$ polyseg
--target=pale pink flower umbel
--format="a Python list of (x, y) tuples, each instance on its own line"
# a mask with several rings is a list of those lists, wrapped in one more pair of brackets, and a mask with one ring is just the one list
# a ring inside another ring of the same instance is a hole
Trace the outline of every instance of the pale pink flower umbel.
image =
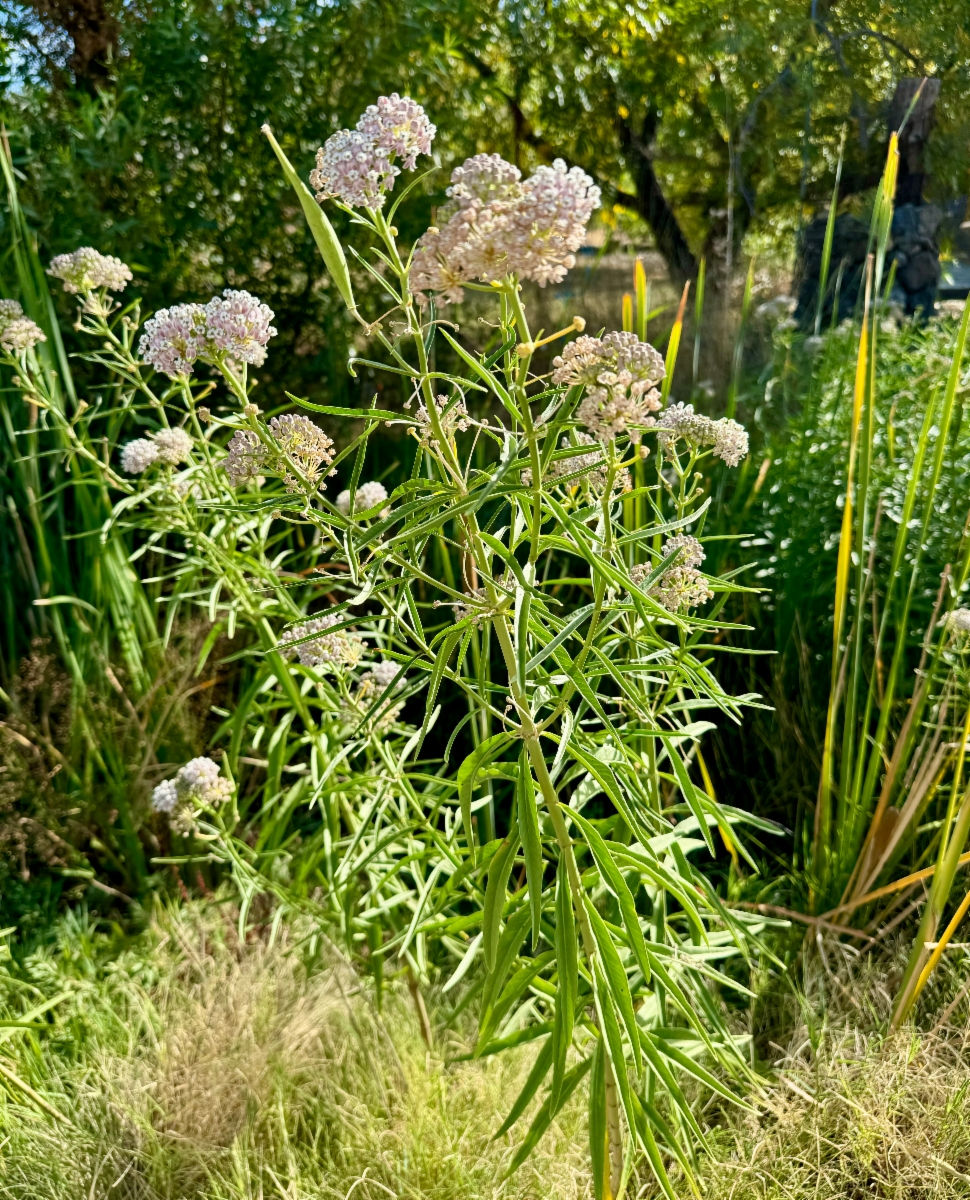
[(463, 284), (474, 282), (498, 282), (510, 275), (542, 285), (561, 281), (575, 262), (575, 253), (583, 243), (588, 222), (599, 201), (600, 191), (580, 168), (568, 169), (562, 160), (556, 160), (552, 167), (542, 166), (524, 183), (517, 168), (495, 155), (476, 155), (453, 171), (448, 204), (442, 209), (440, 225), (431, 227), (417, 242), (410, 280), (415, 293), (435, 292), (452, 302), (461, 300)]
[(197, 360), (211, 364), (240, 363), (261, 366), (265, 360), (267, 342), (278, 332), (271, 324), (274, 312), (245, 290), (225, 289), (221, 297), (214, 297), (206, 305), (184, 304), (160, 310), (146, 322), (139, 346), (139, 353), (154, 369), (174, 379), (185, 379), (191, 375)]
[(626, 433), (635, 444), (640, 440), (642, 427), (653, 422), (650, 415), (661, 407), (660, 394), (656, 387), (666, 374), (663, 358), (649, 343), (641, 342), (632, 332), (611, 332), (601, 339), (583, 335), (567, 345), (562, 354), (553, 360), (553, 382), (561, 385), (586, 387), (586, 393), (577, 411), (577, 419), (600, 441), (604, 443)]
[(196, 360), (205, 356), (207, 344), (205, 310), (200, 304), (182, 304), (160, 310), (145, 323), (139, 345), (139, 355), (156, 370), (174, 379), (187, 378), (192, 374)]
[(226, 288), (221, 297), (214, 297), (205, 307), (207, 338), (215, 355), (223, 354), (226, 358), (235, 362), (243, 362), (259, 367), (265, 362), (267, 342), (278, 332), (271, 324), (275, 312), (247, 291)]
[(394, 92), (390, 97), (381, 97), (365, 111), (353, 131), (344, 129), (331, 136), (316, 154), (316, 168), (309, 176), (318, 200), (335, 199), (351, 207), (382, 208), (387, 190), (391, 190), (400, 170), (396, 158), (406, 170), (413, 170), (419, 154), (429, 154), (436, 130), (419, 104)]

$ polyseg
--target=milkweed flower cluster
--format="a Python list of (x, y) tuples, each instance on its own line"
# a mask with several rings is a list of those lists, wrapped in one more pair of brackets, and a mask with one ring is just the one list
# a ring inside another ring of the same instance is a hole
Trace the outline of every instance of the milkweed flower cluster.
[(429, 120), (422, 106), (408, 98), (393, 94), (368, 107), (353, 130), (342, 130), (330, 137), (316, 154), (316, 168), (310, 175), (310, 184), (314, 188), (317, 200), (336, 199), (351, 207), (381, 208), (400, 171), (395, 159), (399, 160), (405, 169), (413, 171), (419, 154), (429, 155), (436, 128)]
[(334, 458), (333, 440), (308, 418), (301, 415), (287, 414), (270, 419), (269, 430), (281, 449), (278, 454), (251, 430), (237, 430), (230, 441), (223, 466), (235, 487), (255, 479), (267, 472), (272, 472), (282, 477), (289, 491), (294, 491), (303, 489), (303, 483), (293, 476), (290, 463), (294, 463), (311, 488), (319, 486), (320, 479)]
[(174, 823), (182, 829), (189, 827), (188, 811), (193, 804), (214, 808), (219, 806), (231, 797), (233, 790), (232, 781), (220, 775), (218, 764), (206, 757), (198, 757), (183, 765), (173, 779), (165, 780), (153, 789), (151, 805), (154, 811), (177, 816), (181, 809), (182, 817)]
[(397, 680), (396, 687), (402, 687), (406, 682), (406, 678), (401, 671), (399, 664), (390, 660), (382, 660), (371, 667), (362, 677), (360, 687), (370, 686), (378, 693), (383, 691)]
[[(577, 445), (594, 447), (585, 453), (574, 453), (569, 456), (552, 460), (545, 474), (546, 481), (553, 483), (564, 481), (567, 487), (577, 487), (584, 483), (597, 495), (602, 495), (606, 488), (609, 473), (602, 446), (589, 434), (580, 431), (575, 434)], [(625, 467), (615, 471), (612, 492), (625, 492), (631, 490), (632, 483), (629, 471)], [(521, 474), (522, 483), (528, 487), (532, 486), (533, 477), (531, 469), (527, 468)], [(575, 450), (567, 437), (561, 441), (561, 450)]]
[(333, 630), (334, 626), (340, 624), (343, 618), (340, 614), (331, 613), (315, 617), (290, 629), (286, 640), (279, 643), (280, 650), (293, 651), (301, 664), (307, 666), (355, 666), (364, 652), (364, 645), (360, 637), (344, 629)]
[(680, 438), (697, 448), (710, 446), (715, 457), (722, 459), (728, 466), (735, 467), (746, 457), (749, 447), (748, 434), (742, 425), (729, 418), (714, 420), (695, 412), (691, 404), (678, 403), (668, 407), (657, 420), (658, 442), (670, 458), (674, 456), (676, 443)]
[(102, 254), (90, 247), (82, 247), (70, 253), (56, 256), (51, 262), (47, 273), (63, 282), (64, 291), (73, 294), (83, 294), (102, 288), (114, 291), (122, 291), (133, 277), (130, 268), (117, 257)]
[(46, 335), (34, 321), (25, 317), (21, 306), (16, 300), (4, 299), (0, 301), (0, 348), (11, 354), (21, 354), (41, 342), (46, 341)]
[(584, 335), (569, 343), (553, 361), (553, 382), (561, 385), (584, 386), (587, 390), (577, 412), (577, 419), (602, 443), (626, 433), (635, 444), (641, 440), (640, 427), (650, 423), (650, 415), (661, 408), (660, 394), (656, 386), (665, 376), (664, 359), (650, 343), (640, 341), (634, 333), (614, 331), (601, 338)]
[(160, 462), (173, 466), (190, 461), (194, 442), (190, 435), (183, 428), (170, 428), (157, 431), (148, 438), (133, 439), (122, 448), (121, 459), (122, 469), (129, 474), (141, 474), (156, 462)]
[(195, 362), (200, 361), (215, 365), (237, 363), (260, 366), (265, 362), (267, 343), (278, 332), (272, 325), (273, 311), (247, 291), (226, 288), (221, 297), (215, 297), (206, 304), (183, 304), (160, 310), (146, 322), (139, 344), (139, 355), (156, 370), (174, 379), (186, 379), (192, 374)]
[(561, 281), (575, 262), (575, 253), (583, 243), (587, 224), (600, 199), (600, 191), (586, 173), (557, 159), (552, 166), (541, 166), (523, 183), (519, 170), (496, 155), (481, 155), (469, 159), (452, 173), (449, 200), (441, 212), (441, 224), (431, 227), (417, 242), (411, 273), (411, 286), (421, 299), (428, 292), (440, 294), (449, 302), (460, 302), (464, 285), (477, 280), (484, 283), (497, 282), (511, 274), (542, 285)]
[[(355, 494), (354, 505), (355, 513), (367, 512), (388, 499), (388, 494), (384, 485), (376, 481), (369, 481), (358, 487)], [(335, 503), (338, 510), (345, 515), (349, 514), (351, 495), (349, 489), (345, 489), (337, 497)]]
[[(460, 397), (454, 399), (440, 393), (435, 399), (440, 428), (446, 439), (452, 439), (458, 431), (463, 432), (468, 429), (471, 422), (464, 399)], [(419, 436), (422, 443), (429, 444), (435, 440), (431, 419), (425, 402), (420, 402), (415, 415), (419, 428)]]
[[(697, 569), (705, 557), (701, 543), (691, 535), (682, 534), (668, 540), (664, 545), (661, 552), (664, 560), (676, 551), (677, 555), (661, 576), (649, 589), (648, 594), (670, 612), (678, 613), (700, 605), (713, 598), (713, 593), (704, 575)], [(632, 581), (639, 586), (653, 573), (654, 568), (649, 564), (633, 566), (630, 573)]]

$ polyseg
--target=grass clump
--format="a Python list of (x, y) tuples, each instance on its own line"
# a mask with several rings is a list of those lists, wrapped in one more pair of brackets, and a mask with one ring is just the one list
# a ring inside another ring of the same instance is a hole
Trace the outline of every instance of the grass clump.
[(50, 1031), (4, 1029), (3, 1063), (62, 1118), (57, 1119), (12, 1083), (0, 1086), (0, 1196), (10, 1200), (158, 1200), (177, 1197), (228, 1200), (256, 1197), (421, 1197), (430, 1200), (584, 1196), (587, 1186), (581, 1105), (565, 1110), (527, 1167), (502, 1184), (514, 1148), (512, 1138), (491, 1139), (530, 1065), (530, 1053), (448, 1064), (468, 1048), (456, 1038), (436, 1040), (433, 1051), (426, 1049), (406, 989), (389, 995), (385, 1023), (359, 990), (355, 975), (335, 958), (309, 967), (284, 934), (274, 947), (259, 940), (240, 945), (230, 920), (213, 906), (161, 913), (147, 933), (124, 948), (76, 920), (63, 925), (56, 940), (10, 969), (2, 986), (5, 1019), (17, 1018), (60, 994)]

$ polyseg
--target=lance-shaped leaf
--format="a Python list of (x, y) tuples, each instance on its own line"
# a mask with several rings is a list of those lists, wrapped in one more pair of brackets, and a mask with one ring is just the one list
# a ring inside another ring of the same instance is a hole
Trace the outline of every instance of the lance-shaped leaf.
[(626, 932), (636, 960), (647, 984), (650, 980), (650, 964), (634, 898), (605, 841), (592, 824), (578, 813), (570, 810), (570, 815), (582, 831), (606, 885), (617, 899)]
[(633, 1002), (628, 980), (617, 950), (606, 924), (591, 900), (584, 893), (584, 902), (596, 943), (606, 989), (614, 1001), (626, 1028), (633, 1052), (637, 1072), (641, 1072), (642, 1066), (639, 1033)]
[(591, 1065), (592, 1057), (587, 1057), (571, 1070), (564, 1081), (560, 1097), (557, 1103), (553, 1103), (552, 1097), (548, 1095), (536, 1116), (525, 1139), (517, 1151), (504, 1178), (510, 1177), (529, 1157), (558, 1112), (571, 1096)]
[(538, 943), (542, 904), (542, 893), (544, 869), (541, 838), (536, 805), (534, 784), (527, 751), (523, 748), (520, 759), (517, 789), (518, 824), (525, 858), (527, 880), (532, 921), (532, 942), (534, 950)]
[(594, 1200), (611, 1200), (609, 1138), (607, 1115), (606, 1084), (606, 1062), (602, 1037), (600, 1038), (591, 1058), (592, 1068), (589, 1096), (589, 1109), (588, 1126)]
[(560, 859), (557, 874), (555, 901), (556, 911), (555, 945), (558, 976), (554, 1032), (554, 1072), (551, 1088), (553, 1103), (557, 1103), (565, 1079), (567, 1055), (572, 1042), (578, 995), (578, 954), (575, 918), (564, 859)]
[(492, 859), (489, 867), (483, 911), (484, 956), (487, 970), (494, 971), (501, 930), (501, 920), (506, 899), (507, 883), (519, 842), (518, 825), (515, 822)]
[(494, 1137), (497, 1138), (505, 1134), (519, 1119), (535, 1095), (548, 1072), (553, 1057), (553, 1038), (548, 1038), (543, 1045), (521, 1090), (509, 1113)]
[(475, 852), (471, 821), (471, 801), (478, 773), (500, 753), (511, 739), (509, 735), (501, 732), (486, 739), (464, 759), (457, 773), (457, 782), (463, 823), (469, 846), (474, 857)]
[(339, 239), (325, 214), (293, 167), (277, 142), (269, 126), (264, 124), (261, 129), (269, 141), (281, 165), (284, 175), (297, 195), (312, 234), (329, 273), (342, 298), (351, 312), (357, 312), (347, 262)]

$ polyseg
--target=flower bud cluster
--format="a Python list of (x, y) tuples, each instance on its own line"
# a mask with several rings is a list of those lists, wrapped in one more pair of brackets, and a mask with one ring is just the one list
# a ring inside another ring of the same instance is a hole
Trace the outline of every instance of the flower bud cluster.
[(5, 351), (14, 355), (23, 353), (37, 344), (46, 341), (46, 336), (38, 325), (32, 320), (24, 316), (22, 307), (17, 301), (5, 299), (0, 301), (0, 346)]
[[(661, 552), (664, 560), (677, 550), (677, 556), (647, 593), (671, 613), (681, 612), (697, 606), (713, 598), (713, 594), (704, 575), (697, 569), (705, 557), (701, 543), (691, 535), (682, 534), (668, 540), (664, 545)], [(632, 567), (630, 574), (633, 582), (639, 586), (653, 571), (653, 567), (647, 563)]]
[(696, 448), (711, 446), (715, 457), (722, 459), (728, 466), (735, 467), (746, 457), (749, 447), (748, 435), (743, 426), (729, 418), (714, 420), (695, 412), (691, 404), (678, 403), (669, 406), (657, 420), (658, 441), (669, 458), (676, 454), (676, 443), (680, 438)]
[(191, 810), (194, 805), (216, 808), (231, 797), (233, 790), (232, 781), (220, 775), (218, 764), (206, 757), (197, 757), (183, 766), (173, 779), (165, 780), (154, 788), (152, 795), (152, 809), (169, 815), (175, 827), (185, 830), (191, 827)]
[(288, 630), (287, 640), (279, 643), (279, 649), (293, 651), (301, 664), (308, 666), (354, 666), (360, 659), (365, 648), (361, 638), (345, 629), (327, 632), (344, 619), (341, 614), (330, 613), (320, 617), (315, 617)]
[(952, 630), (957, 633), (970, 633), (970, 609), (964, 607), (955, 609), (950, 612), (946, 619), (947, 623)]
[(71, 253), (56, 256), (51, 262), (47, 272), (50, 276), (62, 280), (65, 293), (83, 294), (102, 288), (120, 292), (133, 277), (130, 268), (117, 257), (103, 255), (90, 247), (82, 247)]
[(226, 288), (221, 297), (214, 297), (206, 305), (184, 304), (160, 310), (146, 322), (139, 346), (139, 354), (156, 370), (174, 379), (186, 379), (192, 374), (196, 360), (215, 365), (245, 363), (260, 367), (265, 360), (267, 342), (278, 332), (271, 324), (274, 312), (247, 291)]
[(141, 474), (157, 461), (173, 466), (190, 461), (194, 443), (190, 435), (183, 428), (168, 428), (156, 431), (147, 438), (134, 439), (124, 446), (121, 457), (122, 469), (130, 474)]
[[(355, 514), (367, 512), (388, 499), (388, 494), (384, 485), (376, 481), (370, 481), (363, 484), (356, 490), (354, 504)], [(338, 510), (345, 515), (349, 515), (351, 495), (349, 489), (345, 489), (337, 497), (335, 503)], [(387, 510), (383, 510), (380, 515), (384, 515)]]
[(420, 297), (429, 292), (440, 294), (449, 302), (460, 302), (464, 284), (477, 280), (486, 283), (498, 282), (510, 275), (542, 285), (561, 281), (575, 262), (575, 253), (583, 243), (587, 224), (600, 199), (600, 191), (580, 168), (568, 169), (562, 160), (540, 167), (523, 183), (519, 170), (496, 155), (481, 155), (472, 157), (453, 171), (448, 203), (441, 211), (442, 224), (430, 228), (417, 242), (410, 279), (412, 288)]
[(661, 403), (657, 385), (666, 374), (663, 358), (650, 343), (642, 342), (632, 332), (611, 332), (601, 339), (583, 335), (567, 345), (562, 354), (553, 360), (553, 382), (561, 385), (586, 387), (586, 393), (577, 411), (577, 419), (600, 441), (605, 443), (625, 433), (636, 445), (641, 439), (641, 427), (651, 423), (650, 414), (659, 410)]
[[(289, 491), (304, 490), (304, 481), (309, 487), (315, 488), (335, 457), (333, 440), (308, 418), (301, 415), (285, 414), (270, 420), (269, 430), (281, 449), (278, 454), (251, 430), (237, 430), (230, 441), (223, 465), (234, 486), (239, 486), (269, 472), (280, 475)], [(304, 480), (295, 479), (290, 466), (290, 461), (298, 468)]]
[(355, 130), (342, 130), (330, 137), (316, 154), (316, 168), (309, 177), (318, 201), (334, 198), (351, 207), (381, 208), (400, 171), (395, 159), (399, 160), (405, 169), (413, 171), (419, 154), (429, 155), (436, 128), (428, 119), (423, 108), (411, 99), (393, 94), (368, 107), (358, 122)]
[[(458, 431), (463, 432), (467, 430), (471, 422), (464, 399), (459, 396), (456, 400), (440, 393), (435, 399), (439, 423), (443, 436), (450, 441)], [(422, 443), (429, 444), (436, 441), (430, 415), (426, 406), (423, 402), (418, 405), (415, 416), (419, 424), (419, 436)]]
[[(595, 448), (590, 451), (552, 460), (545, 474), (546, 481), (552, 483), (565, 481), (565, 487), (574, 488), (585, 483), (595, 495), (602, 495), (607, 486), (608, 468), (601, 445), (591, 436), (580, 431), (575, 434), (577, 443)], [(614, 473), (612, 493), (631, 491), (632, 483), (629, 471), (624, 467)], [(532, 487), (532, 471), (528, 468), (521, 473), (522, 484)], [(560, 442), (563, 450), (575, 449), (567, 437)]]

